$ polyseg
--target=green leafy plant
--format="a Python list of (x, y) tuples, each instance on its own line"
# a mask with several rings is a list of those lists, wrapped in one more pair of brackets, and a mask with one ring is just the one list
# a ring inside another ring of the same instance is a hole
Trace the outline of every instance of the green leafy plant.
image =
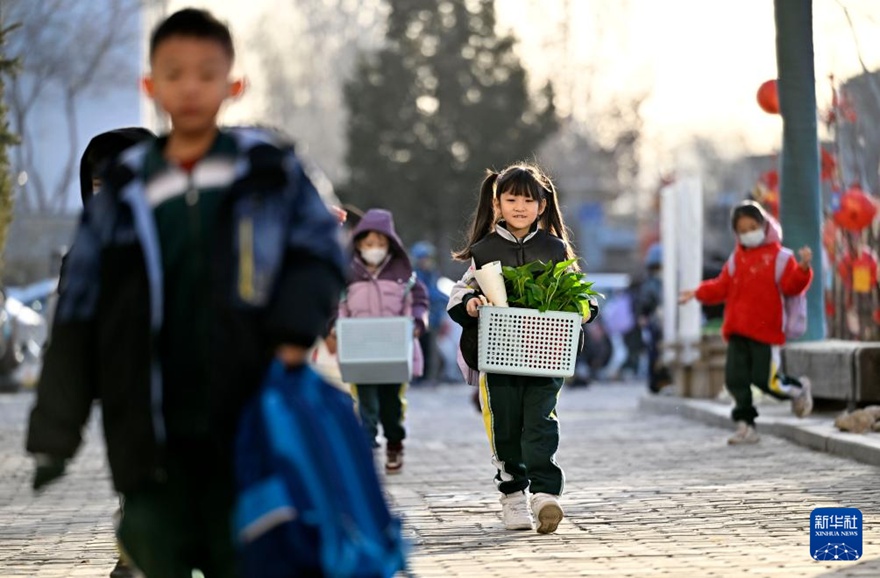
[(557, 311), (576, 312), (585, 317), (589, 314), (589, 298), (600, 294), (591, 288), (594, 283), (586, 281), (582, 272), (569, 270), (575, 259), (554, 263), (537, 261), (518, 267), (504, 266), (502, 270), (508, 295), (509, 306), (536, 309), (542, 311)]

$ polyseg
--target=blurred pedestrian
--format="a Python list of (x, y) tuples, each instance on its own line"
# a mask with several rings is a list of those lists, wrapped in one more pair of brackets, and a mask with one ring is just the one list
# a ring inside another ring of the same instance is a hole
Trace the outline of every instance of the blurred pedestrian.
[(439, 275), (436, 268), (436, 250), (433, 244), (427, 241), (421, 241), (416, 243), (411, 247), (410, 252), (415, 273), (427, 290), (429, 302), (429, 320), (427, 330), (422, 333), (419, 339), (424, 357), (424, 372), (421, 377), (413, 379), (413, 384), (434, 384), (438, 376), (440, 361), (437, 340), (440, 329), (447, 318), (446, 307), (449, 297), (438, 288)]
[[(694, 297), (704, 304), (726, 302), (722, 333), (728, 344), (725, 372), (725, 384), (736, 404), (732, 412), (732, 419), (737, 425), (736, 433), (727, 441), (731, 444), (750, 444), (760, 441), (754, 424), (759, 412), (753, 407), (751, 385), (755, 386), (774, 397), (792, 400), (792, 411), (800, 417), (808, 415), (813, 407), (809, 379), (797, 379), (783, 374), (780, 369), (780, 348), (785, 342), (783, 297), (805, 293), (812, 280), (811, 251), (806, 245), (798, 251), (798, 257), (783, 252), (781, 226), (754, 201), (743, 201), (732, 210), (731, 225), (737, 237), (737, 247), (718, 277), (701, 283), (697, 289), (682, 291), (679, 302), (685, 303)], [(777, 261), (783, 259), (781, 275), (777, 276)]]
[[(706, 280), (713, 279), (719, 276), (725, 264), (727, 257), (716, 252), (713, 252), (707, 255), (703, 265), (702, 280)], [(719, 329), (723, 319), (724, 309), (724, 302), (711, 304), (703, 303), (701, 305), (702, 314), (707, 327)]]
[[(352, 231), (353, 248), (350, 265), (349, 284), (339, 305), (340, 318), (411, 317), (414, 321), (415, 339), (427, 329), (429, 303), (426, 289), (416, 276), (409, 258), (395, 229), (392, 214), (386, 210), (372, 209), (366, 212)], [(406, 383), (372, 384), (351, 384), (363, 427), (376, 448), (379, 423), (386, 440), (386, 473), (397, 475), (403, 468), (405, 430)], [(423, 359), (420, 345), (417, 339), (414, 344), (414, 376), (422, 375)]]
[(337, 220), (329, 213), (291, 148), (263, 130), (219, 130), (216, 117), (226, 99), (241, 93), (241, 83), (230, 78), (235, 53), (229, 29), (205, 10), (185, 9), (168, 16), (152, 33), (149, 49), (150, 75), (144, 82), (149, 94), (171, 120), (171, 133), (128, 149), (107, 171), (100, 193), (88, 202), (65, 267), (54, 328), (29, 425), (27, 449), (36, 456), (36, 489), (61, 476), (80, 444), (93, 399), (100, 398), (107, 451), (115, 488), (125, 496), (125, 511), (117, 534), (128, 556), (148, 578), (187, 576), (196, 568), (209, 578), (237, 576), (230, 517), (234, 499), (233, 443), (240, 411), (259, 387), (273, 357), (292, 368), (304, 364), (308, 348), (325, 329), (343, 287), (344, 275)]
[(654, 243), (648, 250), (645, 260), (645, 277), (640, 285), (636, 308), (647, 355), (647, 374), (648, 388), (651, 393), (658, 393), (672, 383), (671, 375), (669, 369), (663, 362), (660, 349), (663, 341), (662, 324), (662, 246), (658, 243)]
[(638, 299), (640, 292), (640, 284), (641, 280), (631, 279), (626, 291), (629, 297), (630, 313), (633, 321), (628, 331), (624, 333), (623, 338), (627, 351), (627, 357), (621, 368), (624, 377), (632, 377), (637, 376), (642, 378), (646, 377), (646, 352), (642, 328), (639, 322)]
[(629, 355), (629, 351), (624, 338), (636, 326), (631, 295), (627, 290), (619, 289), (613, 291), (603, 307), (603, 313), (600, 320), (611, 343), (611, 357), (603, 370), (603, 379), (617, 380), (621, 378), (621, 370)]

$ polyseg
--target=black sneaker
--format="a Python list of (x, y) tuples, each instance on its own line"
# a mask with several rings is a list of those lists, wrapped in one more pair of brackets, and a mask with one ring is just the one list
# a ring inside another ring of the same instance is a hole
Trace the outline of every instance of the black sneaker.
[(389, 444), (386, 453), (386, 461), (385, 468), (386, 474), (396, 474), (401, 472), (403, 465), (403, 447), (401, 443)]

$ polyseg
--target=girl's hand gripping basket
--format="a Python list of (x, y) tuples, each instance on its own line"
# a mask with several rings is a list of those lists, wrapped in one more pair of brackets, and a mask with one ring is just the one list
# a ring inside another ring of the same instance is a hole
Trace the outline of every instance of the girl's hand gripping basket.
[(479, 336), (478, 359), (479, 370), (485, 372), (518, 375), (556, 377), (569, 377), (574, 374), (581, 327), (583, 320), (580, 313), (553, 311), (541, 312), (535, 309), (482, 306), (479, 315)]
[(336, 330), (338, 345), (338, 360), (343, 381), (347, 383), (364, 384), (396, 384), (409, 382), (412, 376), (413, 366), (413, 340), (414, 324), (410, 317), (378, 317), (376, 318), (342, 318), (337, 321)]

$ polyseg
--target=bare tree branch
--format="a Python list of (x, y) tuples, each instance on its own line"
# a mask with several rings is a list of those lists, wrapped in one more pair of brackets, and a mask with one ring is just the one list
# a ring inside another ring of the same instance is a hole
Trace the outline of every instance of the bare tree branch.
[(385, 19), (384, 2), (375, 1), (329, 0), (322, 2), (308, 0), (289, 0), (270, 13), (266, 13), (255, 29), (259, 31), (259, 40), (255, 36), (251, 42), (265, 72), (265, 116), (292, 134), (312, 156), (321, 161), (321, 165), (333, 181), (344, 180), (345, 127), (347, 111), (343, 102), (342, 85), (354, 69), (359, 50), (375, 48), (382, 41), (381, 34)]
[(101, 76), (113, 54), (113, 49), (120, 40), (119, 36), (126, 30), (125, 21), (130, 17), (133, 6), (123, 6), (121, 2), (114, 2), (106, 23), (107, 33), (96, 42), (81, 74), (68, 76), (64, 92), (64, 104), (69, 148), (62, 175), (49, 199), (50, 209), (54, 212), (63, 212), (67, 198), (68, 183), (75, 178), (77, 163), (79, 156), (79, 137), (77, 125), (77, 101), (81, 93), (95, 82), (96, 77)]
[[(9, 53), (22, 59), (22, 74), (12, 83), (9, 101), (16, 130), (24, 136), (24, 143), (15, 153), (17, 170), (26, 170), (30, 182), (21, 195), (22, 209), (34, 211), (55, 212), (64, 211), (70, 182), (75, 182), (75, 171), (80, 150), (78, 127), (79, 100), (90, 92), (99, 93), (102, 89), (119, 84), (124, 77), (134, 75), (131, 56), (140, 40), (132, 25), (141, 7), (141, 0), (107, 0), (103, 2), (88, 3), (75, 0), (2, 0), (10, 7), (11, 17), (23, 24), (22, 33), (17, 35)], [(29, 130), (35, 106), (50, 96), (58, 98), (59, 107), (64, 113), (66, 152), (60, 176), (48, 188), (38, 169), (39, 163)]]
[(861, 68), (868, 78), (869, 85), (874, 96), (880, 104), (880, 88), (876, 79), (870, 74), (863, 57), (860, 43), (853, 21), (848, 8), (840, 0), (836, 0), (843, 11), (852, 35), (857, 57)]

